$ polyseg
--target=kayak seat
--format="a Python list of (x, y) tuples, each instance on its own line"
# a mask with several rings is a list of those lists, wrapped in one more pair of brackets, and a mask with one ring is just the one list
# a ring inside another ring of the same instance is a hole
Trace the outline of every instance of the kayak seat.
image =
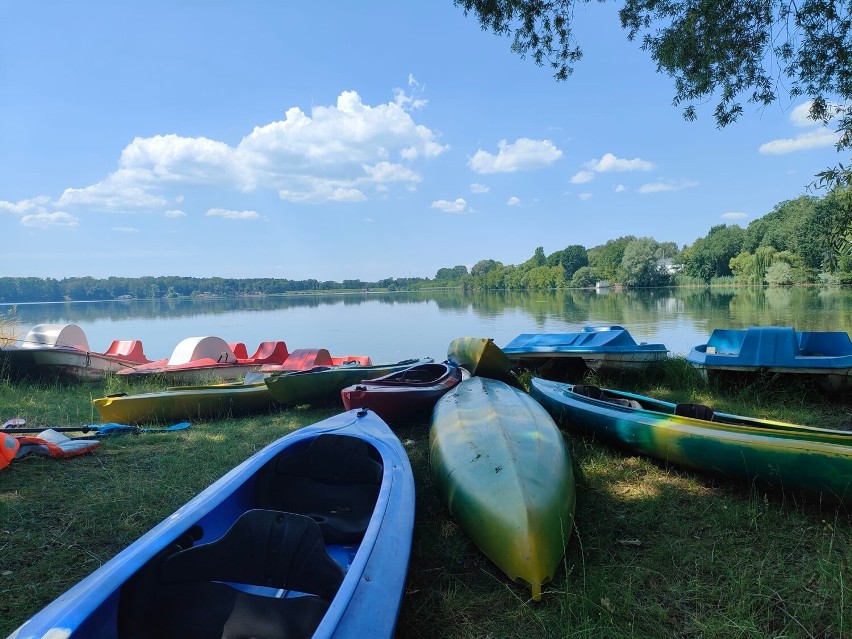
[(707, 421), (713, 421), (715, 413), (711, 407), (702, 404), (688, 403), (680, 403), (675, 406), (674, 415), (697, 419)]
[[(183, 637), (198, 639), (234, 639), (252, 637), (259, 639), (306, 638), (313, 634), (343, 580), (344, 570), (328, 555), (317, 524), (310, 518), (290, 513), (265, 510), (250, 510), (243, 514), (219, 540), (187, 548), (174, 544), (146, 564), (122, 589), (119, 603), (118, 636), (124, 639), (169, 639)], [(245, 585), (297, 591), (307, 596), (284, 598), (251, 593)]]
[(606, 401), (606, 396), (602, 389), (596, 386), (590, 385), (574, 385), (571, 390), (576, 394), (598, 400)]
[(269, 462), (258, 474), (255, 502), (260, 507), (302, 514), (317, 521), (326, 544), (344, 544), (357, 543), (362, 539), (373, 513), (382, 481), (383, 469), (378, 452), (366, 442), (358, 438), (342, 435), (322, 434), (298, 451), (288, 449)]
[(574, 393), (593, 399), (631, 408), (642, 408), (642, 406), (637, 400), (615, 397), (606, 393), (599, 387), (591, 385), (574, 385), (572, 389)]

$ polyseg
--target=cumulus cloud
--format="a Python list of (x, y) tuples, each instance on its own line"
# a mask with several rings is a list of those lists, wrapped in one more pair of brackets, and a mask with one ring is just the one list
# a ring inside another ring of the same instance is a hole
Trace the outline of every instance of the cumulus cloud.
[(255, 211), (248, 210), (244, 211), (237, 211), (218, 208), (214, 208), (207, 211), (206, 216), (211, 217), (220, 217), (228, 219), (245, 220), (250, 220), (259, 219), (260, 215)]
[(442, 200), (434, 201), (431, 205), (431, 207), (446, 213), (460, 214), (470, 211), (466, 201), (462, 198), (458, 198), (453, 201)]
[(772, 140), (761, 145), (758, 150), (763, 155), (778, 155), (818, 148), (834, 146), (840, 138), (840, 133), (821, 123), (810, 119), (809, 114), (813, 101), (809, 100), (795, 107), (790, 114), (789, 120), (793, 126), (800, 128), (810, 128), (810, 130), (799, 134), (794, 137)]
[(116, 227), (112, 227), (111, 231), (122, 233), (138, 233), (139, 229), (135, 227), (125, 226), (120, 226)]
[[(174, 205), (183, 201), (182, 190), (198, 188), (249, 193), (261, 189), (277, 192), (281, 198), (297, 203), (352, 202), (383, 195), (392, 184), (412, 191), (422, 178), (413, 165), (417, 161), (434, 159), (449, 149), (430, 128), (415, 121), (412, 113), (426, 106), (420, 84), (410, 75), (408, 92), (397, 89), (391, 102), (375, 105), (365, 104), (356, 91), (342, 91), (333, 105), (313, 107), (308, 114), (295, 106), (285, 109), (283, 119), (255, 126), (235, 145), (205, 137), (185, 137), (174, 134), (135, 138), (120, 154), (117, 169), (95, 184), (67, 189), (50, 206), (63, 209), (114, 212), (159, 212), (176, 210)], [(22, 215), (31, 201), (0, 204), (0, 210)]]
[(820, 128), (800, 134), (793, 138), (778, 139), (762, 144), (759, 148), (759, 153), (767, 155), (777, 155), (817, 148), (829, 147), (835, 145), (841, 134), (826, 127), (820, 127)]
[(594, 172), (586, 170), (581, 170), (569, 179), (572, 184), (579, 184), (586, 183), (590, 181), (594, 178)]
[(600, 159), (592, 159), (584, 165), (586, 169), (596, 172), (648, 171), (654, 169), (654, 164), (641, 158), (627, 159), (619, 158), (611, 153), (607, 153)]
[(470, 189), (472, 193), (480, 194), (489, 192), (490, 188), (486, 185), (479, 183), (474, 183), (470, 185)]
[(623, 184), (619, 184), (614, 187), (614, 190), (617, 194), (626, 190), (626, 188)]
[(469, 161), (469, 165), (472, 170), (480, 174), (499, 173), (507, 173), (519, 171), (540, 169), (550, 165), (562, 157), (563, 153), (549, 140), (534, 140), (527, 138), (520, 138), (513, 143), (508, 143), (505, 139), (498, 142), (498, 153), (495, 155), (479, 149)]
[(171, 218), (179, 218), (188, 216), (184, 211), (176, 209), (168, 210), (165, 212), (165, 216)]
[(748, 217), (748, 214), (744, 212), (727, 212), (719, 216), (723, 219), (730, 220), (738, 220), (743, 219)]
[(699, 184), (693, 180), (670, 181), (660, 181), (644, 184), (638, 189), (639, 193), (645, 194), (663, 192), (673, 192), (695, 187)]
[(78, 226), (78, 218), (66, 212), (52, 212), (54, 213), (40, 212), (42, 213), (27, 214), (21, 217), (20, 223), (24, 226), (41, 229), (66, 228), (72, 228)]
[(593, 194), (589, 192), (583, 192), (578, 195), (579, 199), (586, 201), (592, 198)]
[(508, 199), (507, 204), (509, 206), (518, 206), (520, 203), (520, 199), (517, 197), (513, 196)]

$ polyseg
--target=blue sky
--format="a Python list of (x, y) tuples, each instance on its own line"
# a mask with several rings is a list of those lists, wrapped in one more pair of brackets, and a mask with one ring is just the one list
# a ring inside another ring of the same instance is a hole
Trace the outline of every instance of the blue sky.
[(837, 162), (833, 131), (805, 121), (802, 103), (786, 100), (764, 109), (748, 106), (740, 122), (718, 131), (712, 116), (714, 101), (699, 105), (699, 120), (688, 124), (672, 104), (673, 81), (657, 73), (648, 55), (626, 40), (613, 5), (578, 5), (574, 29), (585, 56), (567, 82), (557, 83), (549, 71), (511, 52), (509, 40), (484, 31), (449, 0), (327, 2), (107, 1), (0, 2), (0, 275), (49, 277), (174, 275), (338, 280), (435, 275), (438, 268), (490, 259), (518, 265), (542, 245), (547, 254), (575, 243), (590, 247), (629, 233), (687, 245), (721, 222), (746, 225), (782, 201), (802, 195), (815, 173)]

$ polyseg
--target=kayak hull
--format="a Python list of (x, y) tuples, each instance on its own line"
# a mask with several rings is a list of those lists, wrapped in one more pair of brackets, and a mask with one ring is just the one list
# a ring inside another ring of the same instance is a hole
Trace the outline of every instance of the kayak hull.
[(288, 406), (303, 404), (318, 404), (340, 402), (340, 392), (348, 386), (403, 370), (414, 365), (433, 361), (428, 359), (408, 360), (394, 364), (366, 366), (354, 365), (346, 365), (282, 374), (272, 374), (265, 379), (271, 397), (278, 404)]
[(134, 424), (189, 419), (207, 419), (243, 415), (271, 410), (275, 406), (264, 380), (248, 383), (240, 382), (195, 386), (173, 387), (160, 392), (115, 395), (94, 399), (93, 403), (103, 422)]
[(529, 585), (534, 600), (540, 598), (542, 585), (551, 580), (562, 561), (573, 524), (575, 489), (570, 457), (563, 436), (550, 416), (528, 395), (500, 381), (481, 377), (473, 377), (458, 385), (438, 401), (433, 412), (430, 434), (430, 461), (437, 490), (457, 523), (479, 548), (512, 580)]
[(362, 407), (375, 411), (387, 422), (393, 424), (427, 418), (441, 396), (462, 381), (463, 369), (447, 363), (430, 363), (417, 365), (385, 376), (346, 387), (341, 392), (341, 397), (346, 410)]
[[(578, 432), (635, 454), (640, 454), (696, 470), (783, 488), (798, 488), (820, 493), (852, 504), (852, 432), (832, 430), (714, 412), (708, 413), (710, 420), (675, 414), (679, 405), (629, 393), (603, 389), (605, 399), (595, 399), (579, 393), (587, 388), (535, 378), (531, 382), (531, 394), (549, 411), (556, 421)], [(613, 399), (634, 405), (614, 404)]]
[(450, 363), (468, 370), (472, 376), (481, 376), (500, 380), (512, 384), (514, 379), (511, 373), (512, 364), (506, 354), (489, 338), (464, 337), (455, 339), (448, 346), (447, 358)]
[[(229, 628), (245, 623), (307, 625), (311, 637), (392, 637), (404, 588), (414, 520), (414, 485), (410, 465), (401, 443), (378, 416), (368, 411), (349, 411), (284, 436), (243, 462), (100, 568), (43, 609), (10, 636), (15, 639), (56, 637), (113, 639), (123, 635), (129, 624), (146, 626), (142, 636), (176, 636), (170, 622), (178, 626), (191, 618), (206, 624), (223, 616), (223, 607), (182, 593), (193, 593), (195, 573), (186, 574), (186, 565), (204, 573), (205, 588), (228, 592), (239, 601), (250, 600), (256, 610), (308, 611), (304, 618), (288, 619), (283, 615), (252, 614), (246, 619), (228, 619)], [(277, 552), (254, 552), (264, 548), (264, 531), (279, 521), (299, 523), (315, 535), (313, 545), (324, 548), (325, 562), (310, 562), (300, 580), (323, 581), (317, 595), (295, 593), (293, 577), (283, 576), (290, 563), (274, 559), (293, 550), (285, 545), (271, 546)], [(251, 539), (232, 548), (233, 553), (262, 561), (253, 567), (237, 556), (230, 569), (215, 562), (193, 560), (226, 540), (245, 523), (256, 523), (258, 516), (269, 525), (249, 529), (262, 534), (259, 542)], [(311, 486), (316, 473), (329, 466), (330, 458), (336, 470), (335, 494), (310, 492), (316, 499), (305, 502), (289, 485)], [(352, 490), (370, 497), (352, 502), (367, 507), (321, 510), (328, 503), (344, 502)], [(219, 570), (248, 574), (258, 571), (269, 576), (258, 584), (214, 574)], [(176, 565), (182, 566), (175, 602), (161, 601), (176, 586), (167, 582)], [(352, 512), (361, 508), (363, 517), (340, 515), (341, 527), (314, 512)]]

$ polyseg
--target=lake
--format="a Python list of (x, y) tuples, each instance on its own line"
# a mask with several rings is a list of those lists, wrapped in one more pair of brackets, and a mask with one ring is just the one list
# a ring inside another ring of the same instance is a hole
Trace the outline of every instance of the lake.
[[(458, 337), (491, 337), (502, 347), (520, 333), (574, 332), (586, 325), (620, 325), (628, 329), (637, 341), (664, 343), (673, 354), (686, 354), (693, 346), (705, 342), (714, 328), (743, 328), (754, 325), (794, 326), (798, 330), (843, 330), (852, 333), (852, 289), (801, 287), (793, 288), (668, 288), (599, 292), (587, 290), (525, 291), (475, 291), (445, 290), (410, 293), (377, 293), (212, 299), (122, 300), (103, 302), (71, 302), (16, 305), (15, 315), (21, 336), (37, 323), (73, 323), (82, 326), (93, 351), (105, 351), (112, 339), (141, 339), (149, 359), (167, 358), (181, 338), (214, 334), (230, 342), (243, 341), (251, 354), (260, 341), (285, 340), (289, 349), (326, 347), (334, 355), (369, 355), (375, 363), (386, 363), (414, 357), (430, 357), (443, 361), (450, 341)], [(0, 305), (0, 312), (9, 313), (11, 305)]]

